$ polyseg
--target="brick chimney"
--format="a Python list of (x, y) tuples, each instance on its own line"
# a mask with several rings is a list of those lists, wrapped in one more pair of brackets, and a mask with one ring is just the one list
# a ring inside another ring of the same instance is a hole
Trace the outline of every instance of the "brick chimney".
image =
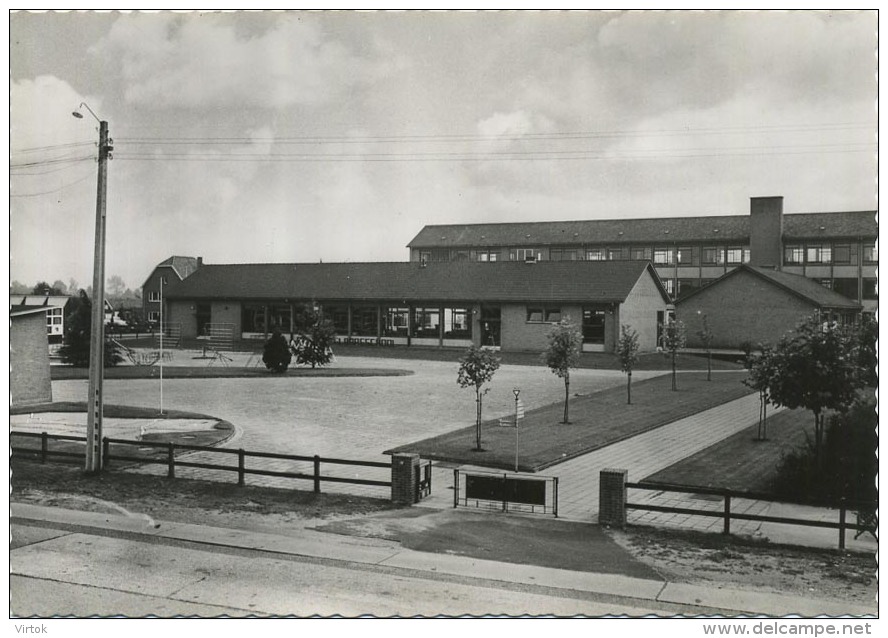
[(750, 265), (777, 270), (781, 270), (782, 259), (783, 213), (783, 196), (751, 198), (750, 213)]

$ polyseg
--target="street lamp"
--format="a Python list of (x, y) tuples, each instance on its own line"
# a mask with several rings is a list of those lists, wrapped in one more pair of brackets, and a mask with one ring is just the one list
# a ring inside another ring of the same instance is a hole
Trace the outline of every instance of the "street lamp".
[(103, 470), (102, 447), (104, 358), (104, 280), (105, 258), (105, 230), (107, 187), (107, 163), (113, 149), (108, 133), (108, 122), (99, 119), (86, 103), (82, 103), (71, 115), (79, 119), (84, 118), (79, 108), (84, 107), (99, 123), (97, 194), (94, 254), (89, 383), (87, 406), (87, 434), (85, 471), (96, 472)]
[(519, 464), (518, 466), (519, 458), (519, 434), (518, 430), (519, 412), (519, 400), (520, 388), (514, 388), (513, 393), (515, 397), (515, 423), (516, 439), (515, 462), (515, 472), (518, 472)]

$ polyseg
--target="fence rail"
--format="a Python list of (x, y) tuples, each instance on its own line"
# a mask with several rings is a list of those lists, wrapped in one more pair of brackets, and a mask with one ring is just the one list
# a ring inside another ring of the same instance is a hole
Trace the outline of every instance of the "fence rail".
[[(352, 484), (391, 488), (391, 481), (325, 475), (321, 473), (322, 464), (355, 466), (391, 469), (391, 463), (348, 459), (260, 452), (184, 444), (142, 441), (102, 437), (103, 457), (107, 463), (111, 461), (166, 465), (168, 478), (175, 478), (176, 468), (192, 468), (236, 472), (238, 485), (243, 486), (247, 475), (267, 476), (312, 481), (314, 493), (320, 493), (321, 482)], [(12, 454), (30, 454), (39, 456), (41, 462), (45, 463), (50, 458), (83, 458), (83, 452), (74, 452), (67, 450), (50, 449), (49, 442), (56, 441), (86, 443), (85, 437), (29, 432), (12, 432), (11, 439), (18, 437), (40, 440), (40, 448), (18, 447), (11, 443)], [(283, 471), (246, 467), (248, 458), (261, 458), (312, 463), (312, 473)], [(180, 459), (176, 458), (176, 451), (188, 451), (203, 452), (237, 457), (237, 465), (226, 465)], [(128, 455), (112, 449), (111, 445), (144, 448), (153, 448), (167, 452), (161, 457)]]
[[(845, 549), (845, 532), (852, 529), (858, 532), (855, 538), (866, 532), (877, 537), (876, 503), (851, 502), (844, 499), (833, 507), (839, 511), (839, 518), (837, 522), (732, 512), (732, 499), (758, 500), (762, 501), (775, 502), (773, 494), (742, 492), (724, 489), (668, 485), (640, 482), (635, 483), (627, 482), (625, 488), (665, 492), (690, 493), (723, 497), (723, 507), (721, 511), (640, 503), (625, 502), (626, 510), (638, 510), (722, 518), (724, 522), (723, 533), (730, 534), (732, 520), (742, 520), (834, 529), (839, 531), (839, 549)], [(857, 522), (848, 522), (848, 512), (857, 512)]]

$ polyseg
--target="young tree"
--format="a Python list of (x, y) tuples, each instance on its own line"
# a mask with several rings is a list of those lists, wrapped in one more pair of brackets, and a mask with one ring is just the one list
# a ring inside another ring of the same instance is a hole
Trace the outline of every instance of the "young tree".
[(291, 336), (290, 349), (296, 357), (296, 364), (308, 364), (313, 368), (331, 363), (333, 357), (332, 346), (335, 340), (335, 330), (331, 321), (325, 318), (321, 309), (314, 304), (306, 303), (295, 315), (295, 326), (296, 334)]
[(490, 390), (483, 386), (490, 381), (500, 366), (500, 360), (491, 350), (471, 345), (460, 360), (457, 382), (461, 388), (471, 387), (475, 390), (476, 398), (476, 450), (481, 451), (482, 396)]
[(627, 404), (631, 404), (631, 384), (632, 372), (637, 362), (638, 358), (639, 344), (637, 332), (629, 326), (625, 324), (621, 326), (621, 335), (617, 345), (617, 351), (621, 366), (621, 371), (627, 374)]
[(770, 395), (770, 386), (775, 372), (776, 360), (776, 354), (769, 345), (761, 345), (759, 354), (748, 358), (748, 377), (742, 381), (745, 385), (759, 392), (760, 404), (760, 412), (757, 433), (757, 440), (764, 441), (766, 436), (767, 405), (771, 402)]
[(285, 338), (281, 333), (279, 328), (275, 327), (271, 336), (264, 346), (263, 357), (263, 361), (268, 369), (276, 373), (282, 373), (286, 371), (291, 361), (292, 357), (288, 344)]
[(815, 423), (815, 452), (818, 459), (822, 459), (825, 415), (826, 410), (845, 412), (857, 397), (857, 392), (862, 386), (852, 337), (846, 331), (830, 323), (825, 324), (815, 315), (797, 325), (795, 330), (783, 336), (775, 349), (774, 363), (769, 385), (771, 403), (792, 409), (805, 408), (813, 412)]
[(547, 335), (548, 344), (547, 348), (542, 354), (542, 359), (553, 373), (564, 380), (565, 388), (564, 417), (562, 423), (569, 424), (569, 402), (570, 370), (578, 363), (582, 341), (582, 335), (578, 327), (566, 315), (558, 324), (554, 325)]
[[(59, 351), (62, 361), (75, 367), (89, 367), (90, 363), (91, 333), (91, 301), (85, 292), (81, 290), (79, 298), (74, 302), (75, 306), (66, 319), (66, 327), (63, 344)], [(117, 345), (110, 340), (106, 340), (104, 346), (104, 367), (115, 366), (124, 360)]]
[(702, 342), (707, 355), (707, 381), (711, 381), (712, 363), (712, 356), (711, 345), (714, 338), (714, 333), (709, 325), (707, 316), (704, 312), (702, 315), (702, 328), (696, 333)]
[(671, 358), (672, 372), (672, 391), (677, 390), (676, 359), (677, 352), (685, 347), (686, 343), (686, 329), (684, 323), (670, 316), (667, 320), (663, 328), (663, 346), (666, 352), (668, 352)]

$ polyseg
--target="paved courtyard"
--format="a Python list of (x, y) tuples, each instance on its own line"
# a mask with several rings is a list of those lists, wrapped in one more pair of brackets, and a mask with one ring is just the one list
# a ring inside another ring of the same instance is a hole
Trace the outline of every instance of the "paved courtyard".
[[(278, 377), (243, 379), (166, 379), (163, 383), (163, 408), (199, 412), (231, 422), (237, 433), (222, 447), (300, 455), (311, 455), (387, 462), (389, 457), (382, 454), (384, 450), (474, 424), (475, 413), (474, 392), (456, 385), (458, 363), (449, 362), (349, 357), (337, 357), (333, 366), (347, 368), (388, 368), (410, 370), (414, 374), (394, 377), (359, 377), (321, 378)], [(563, 400), (563, 382), (543, 366), (504, 366), (496, 373), (484, 402), (484, 419), (494, 419), (514, 413), (513, 388), (520, 388), (522, 401), (528, 410)], [(150, 407), (160, 407), (160, 381), (154, 380), (105, 380), (105, 403)], [(573, 370), (571, 391), (584, 394), (625, 383), (625, 376), (614, 370)], [(53, 381), (54, 400), (59, 401), (83, 400), (87, 392), (87, 381)], [(324, 473), (388, 480), (384, 470), (333, 465), (324, 467)], [(269, 460), (261, 462), (264, 469), (305, 472), (304, 463)], [(247, 477), (251, 484), (278, 485), (294, 483), (271, 477)], [(188, 352), (177, 352), (173, 365), (204, 365), (201, 361), (192, 360)], [(335, 489), (382, 495), (379, 488), (339, 485)], [(664, 373), (638, 371), (633, 376), (637, 381)], [(229, 456), (215, 455), (213, 462), (234, 462)], [(216, 472), (222, 480), (233, 480), (230, 473)], [(193, 471), (193, 475), (206, 475), (208, 471)], [(237, 357), (231, 365), (244, 364)], [(178, 475), (190, 476), (185, 468)]]

